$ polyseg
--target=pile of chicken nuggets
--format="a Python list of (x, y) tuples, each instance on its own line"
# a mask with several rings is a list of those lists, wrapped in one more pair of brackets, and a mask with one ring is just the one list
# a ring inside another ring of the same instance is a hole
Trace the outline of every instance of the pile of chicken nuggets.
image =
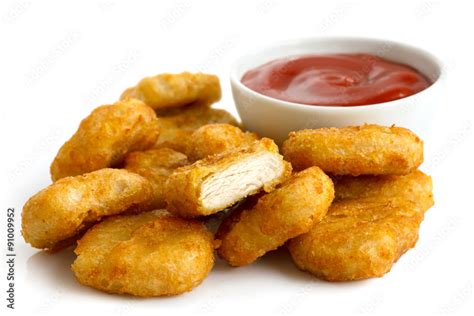
[[(191, 290), (202, 282), (214, 267), (215, 253), (230, 265), (237, 267), (251, 264), (268, 252), (286, 246), (297, 267), (327, 281), (358, 280), (385, 275), (402, 255), (416, 244), (424, 212), (433, 205), (431, 178), (417, 169), (423, 161), (423, 142), (411, 131), (404, 128), (369, 125), (340, 128), (307, 129), (290, 133), (280, 150), (273, 140), (244, 130), (231, 114), (211, 106), (221, 98), (220, 84), (217, 76), (199, 73), (160, 74), (143, 79), (135, 86), (126, 90), (115, 104), (98, 107), (80, 123), (78, 130), (59, 150), (50, 168), (53, 183), (30, 198), (24, 206), (22, 216), (22, 232), (24, 239), (34, 247), (54, 252), (74, 245), (77, 257), (71, 267), (79, 283), (107, 292), (149, 297), (175, 295)], [(221, 221), (218, 229), (211, 229), (209, 223), (217, 218)]]

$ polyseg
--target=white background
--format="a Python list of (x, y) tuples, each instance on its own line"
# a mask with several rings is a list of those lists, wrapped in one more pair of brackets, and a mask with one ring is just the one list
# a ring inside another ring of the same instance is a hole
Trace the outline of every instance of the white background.
[[(474, 251), (473, 224), (473, 93), (474, 53), (472, 41), (474, 7), (467, 1), (362, 1), (358, 2), (257, 0), (253, 1), (198, 1), (184, 0), (179, 2), (159, 1), (139, 2), (111, 1), (71, 1), (2, 1), (0, 8), (0, 73), (1, 197), (0, 206), (5, 213), (8, 207), (15, 207), (17, 228), (16, 312), (79, 315), (85, 312), (124, 314), (152, 313), (156, 315), (187, 314), (240, 314), (259, 313), (276, 315), (297, 313), (315, 315), (378, 314), (382, 315), (419, 314), (473, 314)], [(285, 251), (277, 251), (248, 267), (233, 269), (219, 261), (203, 284), (190, 293), (171, 298), (139, 299), (104, 294), (77, 284), (69, 267), (74, 257), (71, 252), (50, 255), (36, 251), (24, 243), (19, 232), (21, 209), (27, 198), (50, 183), (49, 165), (61, 145), (76, 129), (80, 120), (98, 105), (114, 102), (123, 90), (145, 76), (162, 72), (205, 71), (218, 74), (223, 86), (223, 98), (218, 106), (235, 113), (228, 80), (229, 66), (239, 53), (262, 43), (298, 37), (333, 35), (369, 36), (397, 40), (425, 48), (443, 60), (447, 75), (431, 132), (426, 139), (426, 161), (422, 169), (433, 176), (436, 204), (427, 214), (421, 228), (419, 244), (402, 258), (384, 278), (348, 283), (325, 283), (297, 270)], [(1, 295), (2, 316), (6, 310), (6, 266), (2, 255)], [(2, 215), (0, 247), (5, 250), (6, 216)]]

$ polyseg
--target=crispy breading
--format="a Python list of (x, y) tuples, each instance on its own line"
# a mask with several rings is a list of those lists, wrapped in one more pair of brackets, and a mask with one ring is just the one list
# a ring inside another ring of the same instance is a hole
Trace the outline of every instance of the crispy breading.
[(240, 266), (250, 264), (267, 252), (275, 249), (284, 244), (287, 240), (308, 232), (314, 224), (318, 223), (325, 216), (334, 196), (334, 188), (331, 180), (319, 167), (311, 167), (294, 175), (275, 190), (260, 197), (254, 207), (235, 212), (225, 219), (215, 238), (222, 241), (218, 251), (219, 256), (233, 266)]
[(174, 295), (189, 291), (200, 284), (208, 274), (214, 265), (214, 243), (212, 234), (198, 221), (182, 219), (171, 215), (163, 209), (136, 215), (122, 215), (111, 217), (92, 227), (78, 242), (78, 247), (74, 250), (78, 256), (71, 268), (80, 283), (109, 293), (128, 294), (145, 297)]
[(379, 277), (390, 271), (391, 267), (405, 252), (417, 243), (419, 226), (423, 219), (423, 214), (413, 202), (401, 198), (369, 199), (349, 199), (333, 203), (324, 219), (313, 227), (308, 233), (299, 236), (289, 242), (288, 247), (295, 264), (302, 270), (310, 272), (319, 278), (331, 281), (345, 281)]
[(159, 137), (159, 124), (154, 111), (140, 100), (128, 100), (98, 107), (86, 118), (82, 121), (77, 131), (60, 149), (51, 165), (50, 171), (53, 181), (68, 176), (74, 176), (104, 168), (116, 166), (122, 162), (124, 156), (129, 152), (151, 148)]
[(159, 109), (180, 107), (191, 104), (209, 105), (220, 100), (221, 96), (221, 89), (219, 80), (217, 76), (208, 74), (183, 72), (178, 74), (161, 74), (143, 79), (134, 87), (126, 89), (121, 96), (121, 99), (135, 98), (141, 100), (156, 110)]
[(194, 106), (196, 105), (173, 110), (169, 110), (158, 114), (161, 130), (158, 140), (155, 145), (155, 148), (167, 147), (185, 153), (188, 149), (192, 133), (199, 128), (207, 124), (222, 123), (237, 126), (239, 125), (237, 121), (231, 114), (224, 110), (211, 108), (204, 106)]
[(318, 166), (326, 172), (338, 175), (351, 175), (355, 176), (363, 174), (384, 175), (392, 174), (401, 175), (406, 174), (416, 169), (423, 161), (423, 142), (414, 133), (407, 129), (399, 127), (387, 127), (376, 125), (365, 125), (356, 127), (334, 128), (324, 128), (291, 132), (288, 139), (283, 143), (283, 151), (285, 159), (291, 162), (296, 171), (312, 166)]
[(245, 132), (238, 127), (228, 124), (209, 124), (201, 127), (192, 133), (188, 146), (187, 153), (192, 161), (199, 160), (207, 157), (208, 156), (221, 153), (238, 148), (248, 146), (258, 139), (257, 135), (255, 133)]
[(398, 176), (394, 175), (382, 176), (373, 176), (367, 175), (355, 177), (349, 176), (341, 176), (333, 178), (336, 192), (336, 200), (356, 198), (366, 198), (370, 197), (383, 199), (385, 198), (398, 197), (407, 199), (417, 204), (420, 210), (424, 212), (430, 208), (434, 203), (432, 191), (432, 182), (431, 177), (418, 170), (416, 170), (406, 175)]
[(22, 215), (22, 232), (24, 239), (34, 247), (46, 249), (56, 249), (58, 245), (65, 246), (63, 241), (68, 240), (73, 241), (73, 238), (82, 232), (84, 228), (106, 216), (118, 214), (138, 206), (145, 208), (149, 205), (153, 197), (153, 192), (149, 181), (139, 175), (125, 170), (115, 169), (102, 169), (97, 171), (78, 176), (62, 178), (36, 194), (27, 201), (23, 208)]
[(141, 175), (150, 181), (153, 188), (153, 199), (151, 207), (156, 209), (165, 207), (166, 205), (164, 193), (164, 187), (167, 179), (175, 169), (190, 164), (186, 156), (186, 155), (169, 148), (163, 148), (159, 149), (151, 149), (146, 151), (129, 153), (125, 158), (125, 164), (124, 168), (128, 170)]
[(274, 142), (267, 138), (263, 138), (249, 147), (243, 148), (217, 155), (210, 156), (191, 165), (176, 169), (167, 181), (165, 192), (168, 211), (184, 217), (195, 217), (212, 214), (222, 210), (232, 205), (246, 197), (257, 193), (262, 190), (268, 192), (274, 189), (276, 185), (284, 181), (291, 173), (291, 165), (283, 160), (282, 156), (278, 152), (278, 148)]

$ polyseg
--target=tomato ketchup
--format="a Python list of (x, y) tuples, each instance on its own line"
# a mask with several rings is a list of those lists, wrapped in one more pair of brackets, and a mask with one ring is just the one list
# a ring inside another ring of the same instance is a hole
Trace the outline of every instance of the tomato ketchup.
[(309, 105), (342, 106), (351, 106), (375, 104), (403, 98), (414, 94), (425, 89), (431, 85), (431, 81), (414, 68), (403, 64), (393, 62), (374, 55), (364, 54), (330, 54), (326, 55), (307, 55), (277, 59), (250, 70), (241, 79), (242, 83), (249, 88), (257, 92), (270, 97), (291, 102)]

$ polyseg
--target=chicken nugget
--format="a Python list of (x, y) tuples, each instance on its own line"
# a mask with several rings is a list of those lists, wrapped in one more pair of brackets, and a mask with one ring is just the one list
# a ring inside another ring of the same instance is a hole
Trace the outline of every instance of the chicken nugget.
[(334, 182), (336, 194), (336, 200), (359, 198), (366, 198), (371, 197), (385, 199), (383, 198), (399, 197), (407, 199), (417, 204), (420, 210), (424, 212), (430, 208), (434, 203), (432, 191), (432, 182), (431, 177), (417, 169), (409, 174), (400, 176), (391, 175), (383, 176), (373, 176), (367, 175), (355, 177), (349, 176), (342, 176), (333, 178)]
[(153, 197), (153, 192), (149, 181), (137, 174), (125, 170), (115, 169), (102, 169), (97, 171), (78, 176), (62, 178), (39, 192), (28, 200), (22, 210), (22, 232), (24, 239), (34, 247), (45, 249), (54, 249), (67, 245), (67, 241), (71, 241), (86, 228), (103, 217), (120, 213), (138, 206), (147, 208)]
[(214, 266), (214, 243), (212, 234), (199, 222), (194, 220), (187, 220), (172, 216), (164, 210), (159, 210), (128, 216), (122, 215), (111, 217), (92, 227), (78, 242), (78, 247), (74, 250), (78, 256), (72, 265), (72, 269), (79, 283), (110, 293), (127, 294), (145, 297), (174, 295), (189, 291), (200, 284)]
[(158, 114), (161, 128), (159, 137), (154, 147), (159, 148), (167, 147), (185, 153), (189, 146), (191, 136), (193, 132), (204, 125), (218, 123), (228, 124), (236, 126), (239, 125), (237, 121), (231, 114), (224, 110), (211, 108), (204, 106), (197, 106), (193, 105), (175, 110), (171, 110)]
[(406, 174), (416, 169), (423, 161), (423, 142), (414, 133), (407, 129), (398, 127), (387, 127), (375, 125), (364, 125), (354, 127), (310, 129), (290, 133), (288, 138), (283, 145), (283, 151), (285, 159), (291, 162), (295, 169), (300, 170), (314, 165), (319, 167), (326, 172), (338, 175), (351, 175), (355, 176), (363, 174), (384, 175), (392, 174), (399, 175)]
[(218, 250), (219, 256), (233, 266), (243, 266), (253, 262), (267, 252), (275, 249), (284, 244), (287, 240), (308, 232), (314, 224), (319, 222), (325, 216), (334, 196), (334, 188), (331, 180), (319, 167), (311, 167), (294, 175), (275, 190), (260, 197), (254, 207), (240, 212), (235, 212), (225, 219), (217, 234), (217, 238), (222, 242)]
[(189, 164), (186, 155), (169, 148), (163, 148), (159, 149), (151, 149), (146, 151), (129, 153), (125, 158), (125, 164), (124, 168), (130, 171), (141, 175), (150, 181), (153, 188), (153, 200), (150, 206), (155, 209), (164, 208), (166, 205), (164, 194), (164, 187), (167, 179), (174, 170), (179, 167), (184, 166)]
[(238, 148), (249, 146), (255, 142), (258, 138), (256, 133), (244, 132), (238, 127), (228, 124), (209, 124), (201, 127), (192, 133), (187, 151), (188, 155), (192, 161), (203, 159), (208, 156), (221, 153)]
[(277, 185), (285, 180), (291, 173), (291, 166), (278, 152), (278, 147), (271, 139), (263, 138), (249, 147), (227, 152), (220, 155), (210, 156), (191, 165), (176, 169), (166, 182), (165, 193), (168, 211), (184, 217), (195, 217), (213, 214), (232, 205), (246, 197), (257, 193), (262, 190), (269, 192)]
[(221, 96), (221, 89), (219, 80), (217, 76), (208, 74), (183, 72), (179, 74), (161, 74), (151, 77), (147, 77), (141, 80), (135, 87), (129, 88), (123, 92), (121, 99), (134, 98), (141, 100), (156, 110), (160, 109), (181, 107), (186, 105), (193, 104), (209, 105), (220, 100)]
[(140, 100), (128, 100), (109, 105), (97, 107), (88, 117), (83, 120), (75, 134), (61, 147), (50, 168), (53, 181), (68, 176), (74, 176), (104, 168), (116, 166), (122, 162), (124, 156), (129, 152), (151, 148), (157, 141), (159, 134), (159, 124), (154, 111)]
[(288, 247), (294, 262), (300, 269), (311, 273), (319, 278), (331, 281), (345, 281), (379, 277), (390, 271), (391, 267), (405, 252), (417, 243), (419, 226), (423, 219), (423, 214), (413, 202), (401, 198), (373, 199), (355, 199), (345, 200), (333, 203), (324, 219), (313, 227), (308, 233), (299, 236), (289, 241)]

